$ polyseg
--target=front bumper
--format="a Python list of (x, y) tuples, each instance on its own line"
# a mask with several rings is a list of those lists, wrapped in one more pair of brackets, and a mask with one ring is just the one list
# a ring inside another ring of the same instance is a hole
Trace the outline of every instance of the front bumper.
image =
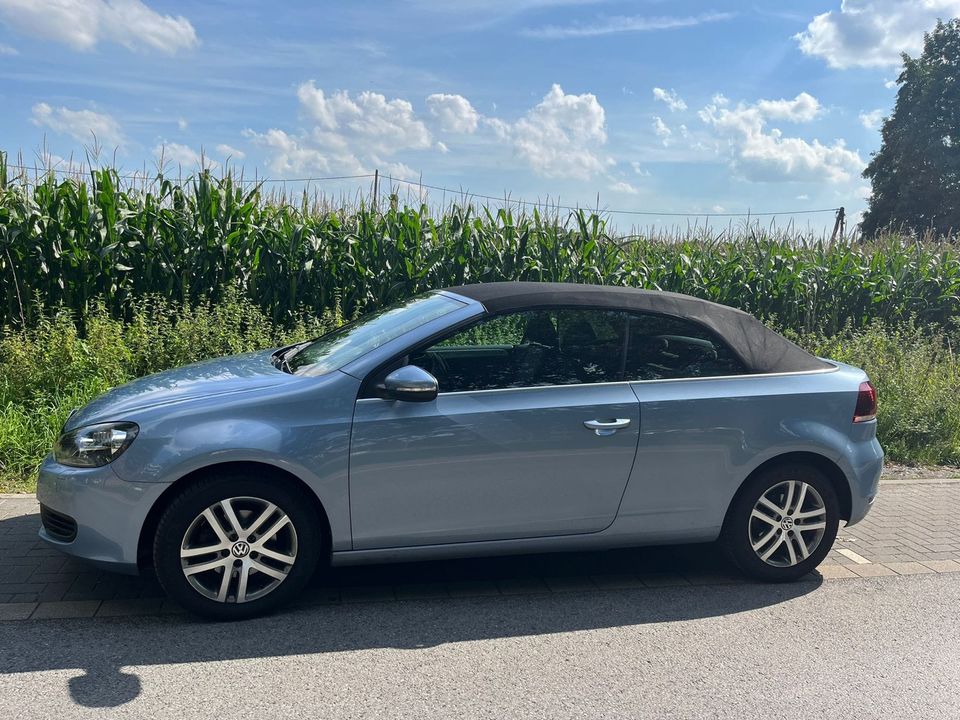
[(44, 541), (61, 551), (109, 570), (134, 574), (138, 573), (137, 556), (141, 529), (150, 509), (168, 485), (164, 483), (146, 483), (130, 482), (120, 479), (109, 465), (97, 468), (73, 468), (58, 464), (48, 456), (40, 467), (36, 497), (42, 506), (76, 521), (76, 535), (71, 541), (64, 541), (62, 533), (52, 533), (41, 527), (39, 535)]

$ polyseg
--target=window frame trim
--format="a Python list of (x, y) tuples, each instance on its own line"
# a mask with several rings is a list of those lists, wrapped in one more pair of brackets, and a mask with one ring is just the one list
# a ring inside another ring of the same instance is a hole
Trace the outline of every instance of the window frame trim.
[[(686, 378), (673, 378), (642, 380), (629, 380), (595, 383), (582, 383), (559, 385), (524, 386), (512, 388), (493, 388), (481, 390), (471, 390), (438, 392), (438, 397), (469, 395), (481, 393), (522, 392), (534, 390), (552, 390), (586, 388), (590, 387), (660, 383), (670, 383), (716, 381), (726, 381), (742, 379), (776, 378), (805, 375), (816, 375), (837, 372), (840, 366), (828, 360), (830, 367), (806, 370), (777, 372), (773, 373), (752, 373), (737, 375), (709, 376)], [(394, 401), (371, 395), (358, 397), (357, 402), (368, 401), (395, 402)]]

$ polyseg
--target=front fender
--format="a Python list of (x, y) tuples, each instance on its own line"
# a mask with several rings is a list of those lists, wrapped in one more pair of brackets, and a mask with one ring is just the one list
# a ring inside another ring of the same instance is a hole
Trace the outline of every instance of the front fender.
[(310, 391), (276, 393), (246, 398), (241, 402), (226, 406), (211, 402), (146, 414), (135, 419), (140, 426), (140, 432), (127, 451), (111, 464), (118, 477), (128, 482), (172, 484), (197, 471), (224, 463), (245, 462), (269, 465), (299, 478), (317, 495), (329, 519), (334, 550), (350, 549), (348, 473), (350, 430), (358, 381), (346, 375), (340, 375), (339, 382), (325, 382)]

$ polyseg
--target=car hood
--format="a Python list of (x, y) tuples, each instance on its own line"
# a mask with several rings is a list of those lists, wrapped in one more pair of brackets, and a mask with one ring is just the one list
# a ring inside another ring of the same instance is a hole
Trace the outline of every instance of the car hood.
[(298, 377), (284, 372), (274, 367), (271, 362), (273, 349), (199, 362), (144, 377), (108, 391), (71, 415), (65, 426), (65, 430), (97, 422), (116, 420), (135, 420), (135, 413), (160, 406), (186, 402), (194, 399), (243, 393), (297, 381)]

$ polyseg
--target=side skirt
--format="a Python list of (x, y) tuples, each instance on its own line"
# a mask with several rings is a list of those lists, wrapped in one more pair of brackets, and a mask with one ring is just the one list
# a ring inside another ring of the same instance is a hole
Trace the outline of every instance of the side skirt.
[(589, 535), (561, 536), (521, 539), (413, 546), (405, 547), (341, 551), (332, 553), (331, 564), (337, 566), (424, 561), (446, 559), (489, 556), (601, 550), (643, 546), (713, 542), (719, 535), (720, 527), (672, 534), (659, 534), (655, 537), (645, 537), (641, 534), (605, 532)]

